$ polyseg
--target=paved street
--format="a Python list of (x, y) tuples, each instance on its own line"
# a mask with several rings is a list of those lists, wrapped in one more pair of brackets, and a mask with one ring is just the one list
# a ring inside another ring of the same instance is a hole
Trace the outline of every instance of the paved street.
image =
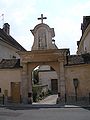
[(43, 100), (36, 104), (35, 103), (32, 105), (16, 105), (8, 106), (0, 107), (0, 120), (90, 120), (90, 107), (85, 108), (81, 108), (73, 105), (67, 105), (63, 106), (56, 104), (58, 105), (55, 105), (56, 101), (57, 95), (53, 95), (49, 96)]
[(33, 108), (35, 109), (23, 110), (13, 110), (2, 108), (0, 108), (0, 120), (90, 120), (90, 111), (86, 109), (80, 108), (39, 108), (37, 109)]

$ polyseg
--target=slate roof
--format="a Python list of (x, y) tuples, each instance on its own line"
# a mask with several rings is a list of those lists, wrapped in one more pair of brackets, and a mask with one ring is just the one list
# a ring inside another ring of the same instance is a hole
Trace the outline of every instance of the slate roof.
[(8, 44), (17, 49), (21, 51), (26, 51), (14, 38), (9, 35), (8, 35), (3, 31), (4, 30), (0, 28), (0, 42), (2, 40), (4, 42)]
[(2, 59), (0, 63), (0, 69), (7, 69), (20, 68), (21, 67), (20, 64), (20, 59)]
[(73, 65), (86, 64), (90, 64), (90, 54), (86, 53), (88, 54), (76, 55), (71, 55), (67, 56), (67, 65)]
[(72, 55), (68, 56), (68, 63), (69, 65), (78, 64), (84, 63), (84, 60), (81, 55)]

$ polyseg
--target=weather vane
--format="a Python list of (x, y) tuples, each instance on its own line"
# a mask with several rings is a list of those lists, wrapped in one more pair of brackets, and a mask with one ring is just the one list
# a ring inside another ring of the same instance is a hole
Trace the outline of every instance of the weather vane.
[(2, 18), (2, 27), (4, 24), (4, 15), (3, 13), (0, 17)]

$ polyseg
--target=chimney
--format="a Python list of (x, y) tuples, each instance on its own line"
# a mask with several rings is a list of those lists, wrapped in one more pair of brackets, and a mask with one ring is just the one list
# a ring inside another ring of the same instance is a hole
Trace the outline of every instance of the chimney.
[(8, 23), (4, 23), (3, 27), (3, 31), (8, 35), (10, 35), (10, 25)]

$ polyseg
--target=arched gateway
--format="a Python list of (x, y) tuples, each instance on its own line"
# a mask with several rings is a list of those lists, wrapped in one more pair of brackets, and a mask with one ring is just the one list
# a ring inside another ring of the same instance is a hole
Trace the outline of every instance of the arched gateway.
[(56, 40), (51, 39), (55, 36), (54, 29), (49, 27), (48, 25), (43, 23), (43, 19), (46, 19), (46, 17), (43, 17), (43, 14), (41, 14), (41, 18), (38, 19), (41, 19), (41, 23), (35, 26), (36, 27), (32, 30), (31, 31), (34, 36), (34, 42), (32, 48), (32, 50), (30, 51), (23, 52), (19, 52), (21, 59), (21, 65), (23, 66), (22, 73), (21, 90), (21, 96), (24, 103), (27, 103), (29, 96), (29, 99), (32, 99), (32, 70), (39, 65), (49, 65), (54, 68), (57, 73), (58, 77), (58, 93), (60, 98), (64, 98), (65, 94), (65, 77), (64, 68), (64, 64), (66, 64), (66, 59), (69, 52), (69, 50), (67, 49), (58, 49), (55, 44), (55, 41), (54, 43), (52, 42)]

